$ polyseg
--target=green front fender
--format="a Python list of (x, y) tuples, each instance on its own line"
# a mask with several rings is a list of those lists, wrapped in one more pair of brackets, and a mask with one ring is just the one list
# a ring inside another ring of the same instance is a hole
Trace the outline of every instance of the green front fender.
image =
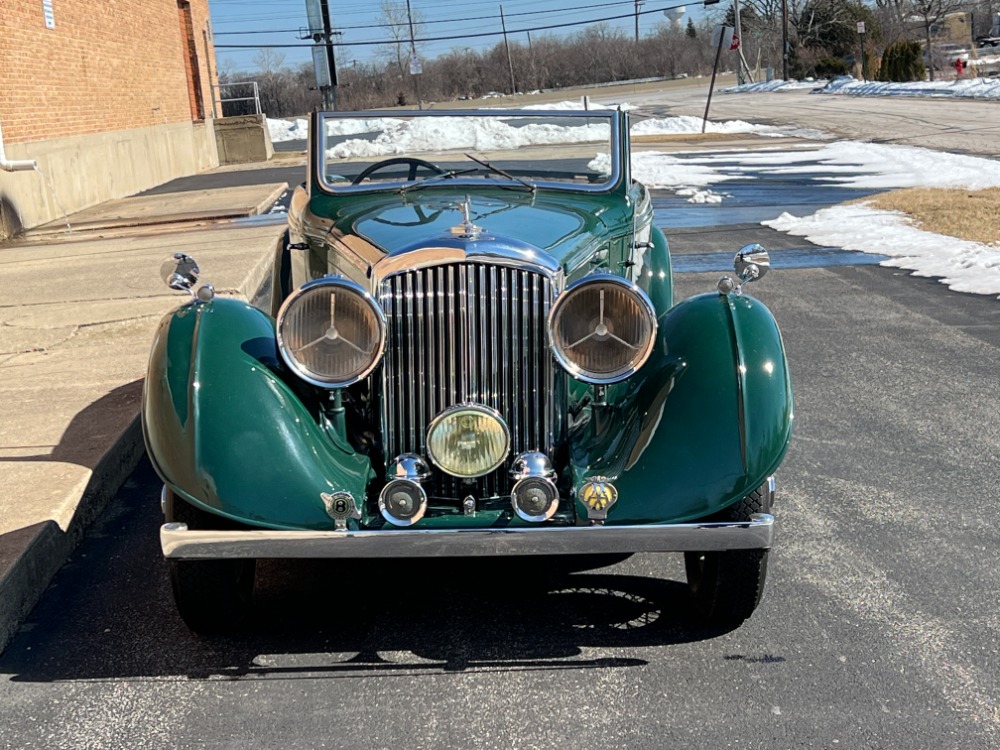
[(604, 476), (612, 480), (619, 492), (619, 502), (608, 515), (608, 524), (690, 520), (707, 516), (737, 501), (764, 482), (780, 463), (790, 443), (793, 414), (792, 390), (782, 340), (773, 316), (761, 302), (749, 296), (706, 294), (682, 302), (660, 318), (655, 354), (608, 406), (591, 407), (591, 419), (571, 436), (574, 489), (591, 476)]
[(367, 483), (374, 477), (369, 460), (327, 434), (297, 395), (276, 373), (279, 366), (273, 319), (248, 304), (225, 298), (207, 304), (182, 307), (165, 317), (155, 335), (144, 391), (142, 421), (148, 453), (162, 479), (183, 497), (224, 516), (270, 528), (333, 528), (320, 495), (344, 489), (363, 502)]

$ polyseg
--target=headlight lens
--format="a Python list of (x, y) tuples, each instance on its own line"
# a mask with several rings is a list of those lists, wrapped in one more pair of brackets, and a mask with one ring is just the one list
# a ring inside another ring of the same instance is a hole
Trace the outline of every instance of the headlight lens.
[(352, 384), (369, 374), (379, 362), (384, 351), (386, 332), (384, 312), (358, 284), (339, 277), (320, 279), (305, 285), (286, 300), (279, 313), (277, 321), (277, 333), (279, 349), (284, 361), (304, 380), (318, 386), (336, 388)]
[(501, 416), (495, 410), (479, 405), (460, 405), (442, 412), (429, 424), (427, 438), (427, 451), (430, 458), (442, 471), (457, 477), (470, 478), (486, 475), (499, 467), (508, 455), (510, 448), (510, 433)]
[(571, 286), (556, 302), (550, 314), (549, 331), (554, 352), (561, 365), (574, 377), (581, 381), (598, 384), (614, 383), (629, 377), (647, 360), (652, 351), (657, 326), (655, 311), (648, 297), (639, 287), (620, 277), (603, 275), (588, 277)]

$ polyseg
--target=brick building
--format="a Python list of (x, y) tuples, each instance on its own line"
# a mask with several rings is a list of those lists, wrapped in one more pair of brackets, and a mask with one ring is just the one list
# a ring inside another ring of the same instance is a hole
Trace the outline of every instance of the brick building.
[[(0, 7), (0, 160), (10, 168), (12, 161), (35, 160), (40, 171), (0, 171), (0, 239), (60, 217), (60, 207), (68, 212), (127, 195), (219, 164), (213, 124), (213, 86), (217, 83), (207, 0), (2, 0)], [(52, 197), (46, 177), (50, 178), (59, 196)]]

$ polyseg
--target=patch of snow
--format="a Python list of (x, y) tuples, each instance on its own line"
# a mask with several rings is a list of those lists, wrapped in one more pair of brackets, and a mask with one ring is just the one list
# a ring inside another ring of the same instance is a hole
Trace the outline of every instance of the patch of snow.
[[(974, 72), (961, 79), (954, 79), (949, 72), (942, 71), (940, 80), (933, 81), (897, 82), (859, 81), (851, 76), (840, 76), (825, 84), (820, 83), (778, 79), (767, 82), (751, 83), (723, 89), (723, 93), (753, 93), (794, 90), (808, 88), (819, 94), (846, 94), (858, 96), (896, 96), (955, 97), (985, 99), (1000, 99), (1000, 78), (975, 77)], [(985, 56), (970, 62), (970, 71), (975, 71), (976, 67), (983, 69), (1000, 65), (1000, 56)]]
[(956, 291), (993, 295), (1000, 295), (1000, 246), (982, 244), (920, 230), (913, 226), (908, 217), (897, 212), (879, 210), (863, 204), (853, 205), (840, 205), (821, 210), (811, 216), (797, 217), (784, 213), (776, 219), (761, 223), (776, 230), (803, 237), (816, 244), (891, 256), (883, 265), (907, 269), (922, 277), (940, 277), (941, 281)]

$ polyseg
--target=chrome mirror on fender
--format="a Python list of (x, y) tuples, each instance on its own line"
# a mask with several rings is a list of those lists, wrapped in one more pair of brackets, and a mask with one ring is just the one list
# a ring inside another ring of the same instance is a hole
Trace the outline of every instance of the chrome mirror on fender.
[(199, 266), (193, 258), (183, 253), (174, 253), (164, 260), (161, 265), (160, 274), (165, 284), (172, 290), (188, 292), (192, 297), (193, 304), (210, 302), (214, 299), (215, 291), (212, 283), (205, 283), (195, 290), (200, 274)]
[(742, 247), (734, 257), (734, 270), (743, 284), (760, 279), (766, 274), (770, 266), (770, 258), (766, 248), (756, 243)]
[(161, 277), (166, 285), (170, 288), (177, 291), (191, 291), (198, 280), (200, 272), (197, 262), (191, 257), (183, 253), (174, 253), (163, 261), (160, 271)]

